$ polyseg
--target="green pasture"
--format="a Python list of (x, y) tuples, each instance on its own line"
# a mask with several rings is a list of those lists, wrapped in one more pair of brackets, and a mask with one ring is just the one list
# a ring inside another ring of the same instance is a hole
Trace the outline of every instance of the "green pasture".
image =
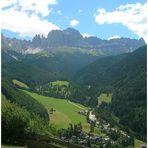
[(28, 89), (29, 87), (24, 83), (17, 80), (12, 80), (13, 83), (23, 88), (24, 88)]
[(111, 93), (107, 94), (108, 93), (102, 93), (98, 98), (98, 104), (102, 103), (103, 102), (107, 103), (111, 103), (112, 98), (112, 94)]
[[(67, 128), (69, 125), (69, 123), (76, 124), (81, 122), (84, 130), (88, 132), (89, 130), (89, 125), (86, 120), (86, 117), (82, 115), (78, 114), (78, 110), (79, 111), (86, 109), (87, 108), (77, 103), (74, 103), (64, 99), (60, 99), (51, 97), (44, 96), (24, 90), (25, 92), (34, 98), (39, 102), (45, 106), (49, 113), (50, 121), (50, 123), (53, 123), (56, 127), (57, 128)], [(52, 114), (51, 112), (51, 108), (52, 109), (54, 110)]]
[(58, 81), (51, 82), (52, 84), (53, 85), (64, 86), (64, 85), (67, 86), (69, 85), (69, 82), (67, 81), (62, 81), (58, 80)]

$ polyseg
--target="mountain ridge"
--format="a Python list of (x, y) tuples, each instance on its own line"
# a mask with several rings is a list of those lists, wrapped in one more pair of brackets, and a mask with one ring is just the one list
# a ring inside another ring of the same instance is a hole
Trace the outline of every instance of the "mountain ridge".
[(2, 37), (2, 49), (6, 48), (17, 51), (17, 52), (32, 53), (40, 52), (41, 50), (45, 51), (50, 52), (56, 48), (61, 47), (70, 47), (81, 48), (82, 50), (86, 50), (90, 53), (91, 52), (96, 53), (96, 55), (100, 55), (101, 54), (106, 56), (107, 55), (116, 55), (120, 54), (134, 51), (137, 48), (145, 44), (144, 40), (142, 38), (138, 40), (137, 39), (123, 38), (114, 39), (108, 40), (101, 39), (97, 37), (93, 36), (87, 37), (83, 37), (79, 31), (75, 29), (71, 28), (68, 28), (64, 30), (54, 30), (48, 33), (47, 38), (42, 35), (37, 35), (31, 40), (33, 41), (20, 40), (15, 38), (11, 39), (12, 38), (6, 38), (3, 34)]

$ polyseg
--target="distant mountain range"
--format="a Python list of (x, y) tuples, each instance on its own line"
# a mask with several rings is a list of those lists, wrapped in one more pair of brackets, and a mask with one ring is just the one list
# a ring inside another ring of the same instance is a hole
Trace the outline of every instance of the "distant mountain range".
[(2, 35), (2, 49), (10, 49), (14, 50), (18, 52), (31, 53), (36, 53), (42, 51), (48, 51), (48, 52), (52, 51), (57, 48), (62, 47), (73, 47), (81, 49), (79, 52), (84, 52), (89, 54), (106, 56), (109, 55), (117, 55), (123, 53), (131, 52), (135, 50), (137, 48), (145, 44), (144, 40), (142, 38), (138, 40), (137, 39), (123, 38), (114, 39), (108, 40), (104, 40), (97, 37), (83, 37), (80, 32), (72, 28), (68, 28), (64, 30), (54, 30), (50, 32), (46, 39), (45, 37), (40, 35), (36, 35), (32, 40), (32, 41), (21, 40), (13, 38), (14, 39), (7, 38)]

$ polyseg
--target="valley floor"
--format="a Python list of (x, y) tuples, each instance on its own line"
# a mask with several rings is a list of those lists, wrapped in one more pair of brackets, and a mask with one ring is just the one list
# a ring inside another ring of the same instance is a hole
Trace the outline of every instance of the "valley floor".
[[(82, 125), (83, 131), (87, 132), (87, 134), (90, 130), (90, 125), (87, 121), (85, 116), (81, 114), (78, 113), (81, 112), (82, 112), (89, 109), (80, 104), (69, 101), (70, 100), (56, 98), (50, 97), (45, 96), (30, 92), (26, 90), (21, 90), (23, 91), (31, 96), (39, 102), (45, 106), (45, 107), (48, 111), (50, 119), (50, 123), (54, 123), (53, 124), (57, 129), (64, 128), (68, 128), (70, 123), (75, 124), (81, 123)], [(104, 137), (104, 140), (111, 139), (105, 134), (109, 132), (107, 131), (113, 130), (111, 131), (117, 130), (122, 134), (120, 135), (124, 135), (128, 136), (122, 130), (115, 128), (110, 128), (110, 127), (109, 123), (99, 123), (99, 120), (97, 120), (98, 122), (98, 124), (94, 129), (93, 135), (100, 136)], [(105, 102), (110, 103), (111, 101), (111, 95), (110, 93), (107, 98), (107, 95), (108, 94), (103, 94), (98, 98), (101, 98), (99, 102), (98, 102), (99, 104), (104, 101)], [(135, 139), (134, 148), (139, 148), (142, 143), (143, 145), (143, 142), (139, 140)]]

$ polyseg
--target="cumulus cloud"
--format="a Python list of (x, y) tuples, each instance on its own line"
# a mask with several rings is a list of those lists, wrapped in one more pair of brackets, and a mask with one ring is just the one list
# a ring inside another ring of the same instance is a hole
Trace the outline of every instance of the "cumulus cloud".
[(108, 40), (122, 38), (120, 36), (116, 35), (115, 36), (109, 37)]
[(147, 20), (147, 3), (144, 4), (138, 3), (134, 4), (128, 4), (119, 6), (116, 10), (111, 12), (107, 12), (106, 10), (102, 8), (103, 9), (98, 9), (96, 14), (94, 14), (95, 20), (98, 24), (105, 24), (105, 23), (109, 24), (116, 23), (120, 23), (125, 26), (135, 34), (136, 34), (140, 37), (141, 37), (145, 40), (146, 40), (147, 34), (147, 24), (146, 26)]
[(39, 14), (43, 16), (47, 16), (50, 12), (50, 9), (47, 7), (50, 5), (52, 5), (57, 3), (56, 0), (1, 0), (1, 8), (3, 9), (8, 7), (12, 7), (16, 9), (14, 10), (18, 9), (21, 9), (21, 11), (26, 11), (26, 12), (28, 11), (34, 13)]
[(47, 36), (48, 32), (52, 30), (59, 29), (59, 27), (45, 19), (44, 20), (44, 16), (48, 16), (52, 10), (52, 8), (49, 8), (49, 5), (52, 5), (57, 3), (56, 0), (42, 0), (44, 1), (38, 0), (2, 0), (1, 3), (1, 28), (4, 29), (11, 31), (16, 32), (20, 34), (20, 36), (27, 36), (32, 37), (36, 34), (42, 34), (45, 36)]
[(1, 13), (1, 18), (2, 28), (5, 29), (6, 29), (11, 31), (20, 33), (21, 36), (28, 36), (32, 37), (36, 34), (44, 34), (42, 35), (47, 36), (48, 32), (54, 29), (58, 29), (60, 28), (46, 20), (41, 20), (38, 16), (34, 15), (29, 16), (24, 12), (20, 12), (12, 10), (8, 11), (5, 11)]
[(79, 21), (75, 19), (74, 19), (70, 21), (70, 25), (73, 26), (73, 27), (78, 25), (79, 23)]

